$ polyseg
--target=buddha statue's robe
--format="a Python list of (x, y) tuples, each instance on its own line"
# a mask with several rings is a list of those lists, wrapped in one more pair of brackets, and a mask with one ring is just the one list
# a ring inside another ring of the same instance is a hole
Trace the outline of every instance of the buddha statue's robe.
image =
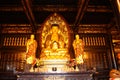
[(49, 49), (43, 49), (42, 53), (41, 58), (45, 60), (50, 60), (54, 59), (61, 60), (69, 60), (70, 56), (69, 57), (68, 50), (66, 49), (55, 49), (57, 50)]
[[(48, 35), (46, 39), (45, 46), (46, 47), (42, 49), (41, 53), (42, 53), (40, 57), (41, 59), (48, 60), (54, 59), (63, 60), (67, 60), (71, 57), (68, 55), (68, 50), (65, 46), (64, 39), (62, 35), (58, 34), (54, 36), (53, 35), (53, 34), (49, 35)], [(56, 43), (56, 45), (53, 44)]]
[(60, 47), (64, 48), (65, 46), (64, 40), (63, 36), (62, 36), (59, 34), (54, 36), (51, 34), (52, 35), (48, 35), (46, 39), (45, 45), (46, 49), (48, 47), (52, 47), (52, 44), (55, 42), (59, 43), (58, 44), (59, 49)]

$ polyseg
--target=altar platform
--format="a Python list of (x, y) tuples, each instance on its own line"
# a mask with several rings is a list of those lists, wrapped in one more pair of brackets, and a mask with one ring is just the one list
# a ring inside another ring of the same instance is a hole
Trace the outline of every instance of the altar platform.
[(36, 72), (18, 72), (14, 73), (17, 75), (17, 80), (93, 80), (93, 72), (61, 72), (63, 73), (59, 72), (46, 73)]

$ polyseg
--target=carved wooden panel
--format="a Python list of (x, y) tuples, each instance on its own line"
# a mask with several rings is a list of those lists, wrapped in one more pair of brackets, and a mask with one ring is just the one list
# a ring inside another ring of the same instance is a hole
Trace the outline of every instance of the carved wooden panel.
[(10, 35), (6, 35), (2, 36), (2, 43), (3, 41), (2, 46), (15, 46), (13, 47), (21, 46), (25, 46), (26, 44), (26, 42), (29, 36), (27, 35), (22, 34), (24, 35), (20, 34), (22, 35), (12, 34)]

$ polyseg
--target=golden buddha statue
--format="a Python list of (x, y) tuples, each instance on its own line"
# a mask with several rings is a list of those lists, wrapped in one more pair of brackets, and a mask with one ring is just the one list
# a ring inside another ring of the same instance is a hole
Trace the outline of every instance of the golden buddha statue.
[(63, 35), (59, 33), (59, 25), (55, 24), (53, 24), (50, 31), (50, 34), (47, 35), (46, 38), (44, 45), (44, 47), (42, 49), (40, 59), (45, 60), (51, 60), (55, 59), (60, 60), (69, 60), (70, 56), (68, 54), (68, 50), (65, 45), (66, 45), (65, 42)]
[(83, 63), (83, 59), (84, 47), (84, 41), (83, 43), (82, 39), (80, 39), (78, 34), (75, 35), (75, 40), (73, 42), (73, 46), (75, 54), (75, 58), (76, 58), (78, 64), (79, 64)]
[(36, 53), (37, 46), (37, 42), (34, 38), (35, 36), (33, 34), (29, 37), (31, 38), (27, 40), (26, 47), (26, 63), (28, 64), (32, 64), (34, 66), (36, 59), (35, 55)]

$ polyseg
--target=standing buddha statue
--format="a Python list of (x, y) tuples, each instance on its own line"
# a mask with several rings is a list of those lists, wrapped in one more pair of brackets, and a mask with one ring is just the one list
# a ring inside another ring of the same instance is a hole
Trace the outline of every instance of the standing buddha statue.
[(80, 39), (78, 34), (76, 35), (75, 36), (75, 40), (73, 42), (73, 46), (75, 54), (75, 59), (76, 57), (77, 64), (79, 64), (83, 63), (83, 54), (84, 48), (84, 44), (82, 40), (83, 39)]
[(26, 47), (26, 63), (28, 64), (32, 64), (34, 66), (36, 58), (36, 56), (35, 58), (37, 46), (37, 42), (34, 38), (34, 35), (33, 34), (29, 37), (31, 38), (27, 40)]

